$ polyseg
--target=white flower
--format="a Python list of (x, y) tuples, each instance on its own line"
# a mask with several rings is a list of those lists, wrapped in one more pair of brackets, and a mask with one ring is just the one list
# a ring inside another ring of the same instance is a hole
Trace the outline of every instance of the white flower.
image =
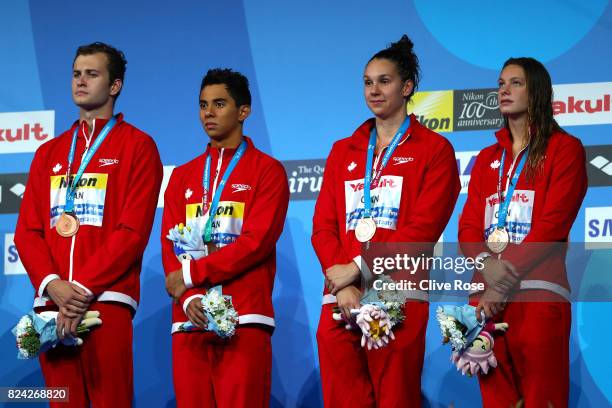
[(359, 310), (356, 320), (357, 325), (362, 331), (361, 346), (370, 349), (377, 349), (383, 347), (388, 344), (391, 340), (395, 339), (393, 332), (391, 331), (392, 323), (388, 315), (384, 309), (378, 306), (370, 304), (364, 304)]
[(32, 323), (31, 318), (27, 315), (26, 315), (21, 318), (16, 327), (16, 335), (19, 337), (23, 336), (28, 330), (28, 329), (32, 327)]
[(220, 291), (210, 290), (204, 296), (201, 301), (204, 311), (212, 317), (217, 328), (215, 331), (220, 337), (231, 337), (235, 332), (235, 327), (238, 322), (238, 315), (232, 304), (230, 297), (220, 294)]
[(447, 337), (451, 344), (454, 350), (460, 350), (465, 347), (466, 343), (466, 339), (464, 335), (457, 325), (457, 321), (454, 317), (446, 315), (441, 307), (438, 307), (436, 313), (436, 317), (439, 323), (442, 334), (443, 337)]

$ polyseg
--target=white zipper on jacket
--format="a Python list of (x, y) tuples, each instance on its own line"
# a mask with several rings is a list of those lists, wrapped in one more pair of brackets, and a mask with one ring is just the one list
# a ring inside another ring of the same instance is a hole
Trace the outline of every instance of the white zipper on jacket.
[(68, 279), (71, 283), (73, 280), (73, 258), (75, 243), (76, 238), (76, 234), (71, 237), (70, 260), (69, 261), (69, 279)]
[(91, 140), (92, 140), (95, 129), (95, 123), (96, 119), (94, 117), (92, 124), (91, 133), (90, 131), (89, 138), (87, 135), (84, 128), (83, 129), (83, 135), (86, 142), (86, 147), (81, 157), (81, 161), (84, 156), (85, 156), (89, 149)]
[[(382, 148), (381, 152), (377, 155), (375, 155), (373, 166), (371, 179), (375, 179), (378, 175), (377, 172), (378, 166), (380, 159), (383, 155), (384, 151), (386, 150), (388, 146), (386, 146)], [(381, 171), (382, 173), (382, 168)]]
[(211, 195), (211, 200), (215, 193), (217, 187), (218, 179), (221, 169), (222, 165), (224, 148), (221, 148), (219, 155), (219, 157), (217, 163), (216, 173), (213, 185), (213, 187)]

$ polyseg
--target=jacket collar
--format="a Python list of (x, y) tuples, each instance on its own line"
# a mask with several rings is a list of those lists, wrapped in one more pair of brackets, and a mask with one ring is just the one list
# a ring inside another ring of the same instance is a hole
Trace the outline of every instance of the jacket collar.
[(506, 151), (506, 154), (512, 155), (512, 140), (510, 132), (508, 128), (504, 127), (495, 133), (496, 138), (501, 148)]
[[(78, 119), (72, 124), (71, 129), (71, 134), (78, 125), (80, 127), (79, 131), (77, 135), (78, 138), (85, 138), (84, 134), (90, 135), (90, 131), (88, 128), (87, 122), (83, 120), (82, 122)], [(100, 132), (106, 124), (110, 119), (99, 118), (95, 118), (93, 122), (94, 130), (93, 135), (94, 139)], [(117, 119), (117, 125), (124, 121), (122, 112), (115, 115)]]
[[(500, 147), (506, 151), (506, 154), (512, 155), (513, 153), (512, 148), (513, 144), (512, 137), (510, 131), (507, 127), (502, 127), (504, 128), (499, 129), (495, 134), (497, 140)], [(535, 130), (532, 126), (532, 132), (535, 132)]]
[[(375, 118), (370, 118), (363, 123), (357, 128), (353, 134), (350, 139), (351, 144), (357, 149), (362, 150), (367, 150), (370, 136), (370, 132), (373, 126), (375, 126)], [(408, 131), (404, 134), (399, 144), (400, 145), (404, 143), (408, 139), (410, 134), (414, 134), (415, 129), (421, 126), (417, 120), (414, 114), (409, 114), (410, 122), (410, 126)]]
[[(209, 141), (206, 148), (205, 154), (210, 154), (215, 157), (219, 155), (222, 151), (224, 158), (233, 156), (237, 149), (238, 148), (213, 148)], [(245, 153), (254, 147), (252, 140), (247, 136), (243, 135), (243, 139), (247, 142), (247, 147)]]

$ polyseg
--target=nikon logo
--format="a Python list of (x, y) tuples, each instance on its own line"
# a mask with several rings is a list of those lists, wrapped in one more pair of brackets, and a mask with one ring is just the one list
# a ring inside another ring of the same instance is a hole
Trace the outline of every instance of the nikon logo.
[(424, 126), (434, 131), (449, 132), (453, 132), (453, 91), (435, 91), (431, 92), (417, 92), (412, 98), (409, 105), (409, 110), (414, 113), (420, 123)]
[[(232, 205), (224, 206), (220, 205), (217, 209), (216, 212), (216, 216), (233, 216), (234, 212), (234, 209)], [(200, 203), (197, 208), (195, 217), (200, 217), (204, 216), (202, 209), (202, 205)]]
[[(95, 177), (82, 177), (78, 182), (76, 187), (95, 187), (97, 182), (97, 178)], [(60, 185), (59, 188), (67, 188), (68, 184), (65, 177), (61, 177), (60, 181)], [(74, 184), (74, 176), (71, 176), (69, 181), (71, 186)]]
[(432, 130), (450, 131), (451, 127), (451, 122), (450, 118), (428, 118), (422, 115), (417, 117), (418, 121), (424, 126)]

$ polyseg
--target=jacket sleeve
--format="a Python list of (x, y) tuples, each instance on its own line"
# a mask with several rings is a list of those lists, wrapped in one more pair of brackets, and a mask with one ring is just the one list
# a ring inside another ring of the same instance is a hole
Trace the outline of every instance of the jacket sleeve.
[(428, 243), (436, 243), (444, 230), (452, 214), (461, 188), (459, 179), (456, 159), (452, 145), (445, 138), (442, 145), (436, 150), (427, 166), (422, 187), (416, 205), (409, 213), (407, 223), (397, 231), (397, 242)]
[(475, 258), (478, 255), (484, 252), (490, 252), (484, 241), (484, 222), (485, 198), (482, 192), (483, 162), (484, 164), (483, 151), (481, 151), (477, 158), (472, 171), (468, 188), (467, 198), (461, 215), (459, 219), (458, 234), (458, 238), (462, 253), (467, 257)]
[(141, 258), (148, 241), (156, 209), (163, 174), (163, 170), (157, 149), (153, 141), (148, 136), (138, 149), (131, 166), (131, 174), (140, 176), (132, 178), (128, 195), (120, 212), (115, 229), (108, 240), (101, 242), (96, 252), (82, 268), (88, 273), (83, 274), (84, 278), (78, 282), (96, 295), (100, 294), (129, 271), (131, 266)]
[[(165, 275), (178, 270), (182, 270), (182, 265), (175, 255), (172, 242), (166, 238), (169, 230), (179, 223), (185, 223), (185, 210), (184, 203), (182, 199), (182, 186), (177, 170), (172, 172), (168, 185), (164, 194), (164, 207), (161, 228), (161, 239), (162, 261)], [(204, 288), (189, 288), (179, 300), (181, 305), (189, 298), (194, 295), (200, 295), (205, 292)]]
[[(187, 287), (204, 286), (213, 286), (243, 274), (261, 262), (274, 251), (276, 243), (282, 232), (288, 207), (289, 195), (288, 181), (282, 165), (275, 161), (265, 167), (258, 180), (251, 207), (244, 219), (241, 234), (234, 242), (203, 258), (190, 261), (187, 273), (191, 279), (191, 284), (185, 282)], [(183, 269), (184, 277), (187, 272)]]
[(45, 234), (49, 228), (49, 216), (46, 212), (45, 204), (49, 199), (48, 194), (43, 186), (49, 183), (44, 174), (44, 155), (43, 148), (37, 150), (31, 165), (26, 188), (21, 205), (14, 240), (21, 260), (36, 291), (38, 296), (42, 296), (47, 283), (56, 278), (60, 278), (58, 268), (54, 261), (49, 247), (45, 239)]
[(570, 137), (567, 142), (561, 144), (555, 154), (547, 194), (544, 200), (543, 208), (537, 219), (532, 220), (532, 228), (520, 245), (509, 245), (508, 249), (502, 254), (502, 258), (514, 265), (519, 275), (523, 276), (527, 274), (532, 267), (536, 265), (553, 250), (560, 250), (559, 243), (567, 241), (568, 236), (584, 198), (588, 185), (586, 170), (586, 154), (581, 142), (577, 138)]
[(345, 234), (344, 230), (340, 231), (340, 225), (345, 224), (337, 219), (338, 210), (337, 205), (341, 205), (344, 201), (342, 197), (344, 192), (338, 190), (338, 177), (336, 173), (337, 153), (337, 143), (332, 149), (326, 162), (321, 189), (316, 202), (313, 219), (313, 227), (311, 241), (320, 263), (323, 271), (337, 264), (345, 264), (351, 262), (352, 257), (345, 253), (340, 240), (340, 234)]
[(184, 210), (183, 203), (181, 198), (182, 196), (176, 193), (180, 190), (178, 172), (175, 168), (171, 175), (166, 189), (164, 195), (164, 206), (161, 227), (161, 243), (162, 261), (166, 277), (171, 272), (181, 269), (181, 264), (175, 255), (172, 242), (166, 238), (170, 229), (180, 223), (185, 223)]

